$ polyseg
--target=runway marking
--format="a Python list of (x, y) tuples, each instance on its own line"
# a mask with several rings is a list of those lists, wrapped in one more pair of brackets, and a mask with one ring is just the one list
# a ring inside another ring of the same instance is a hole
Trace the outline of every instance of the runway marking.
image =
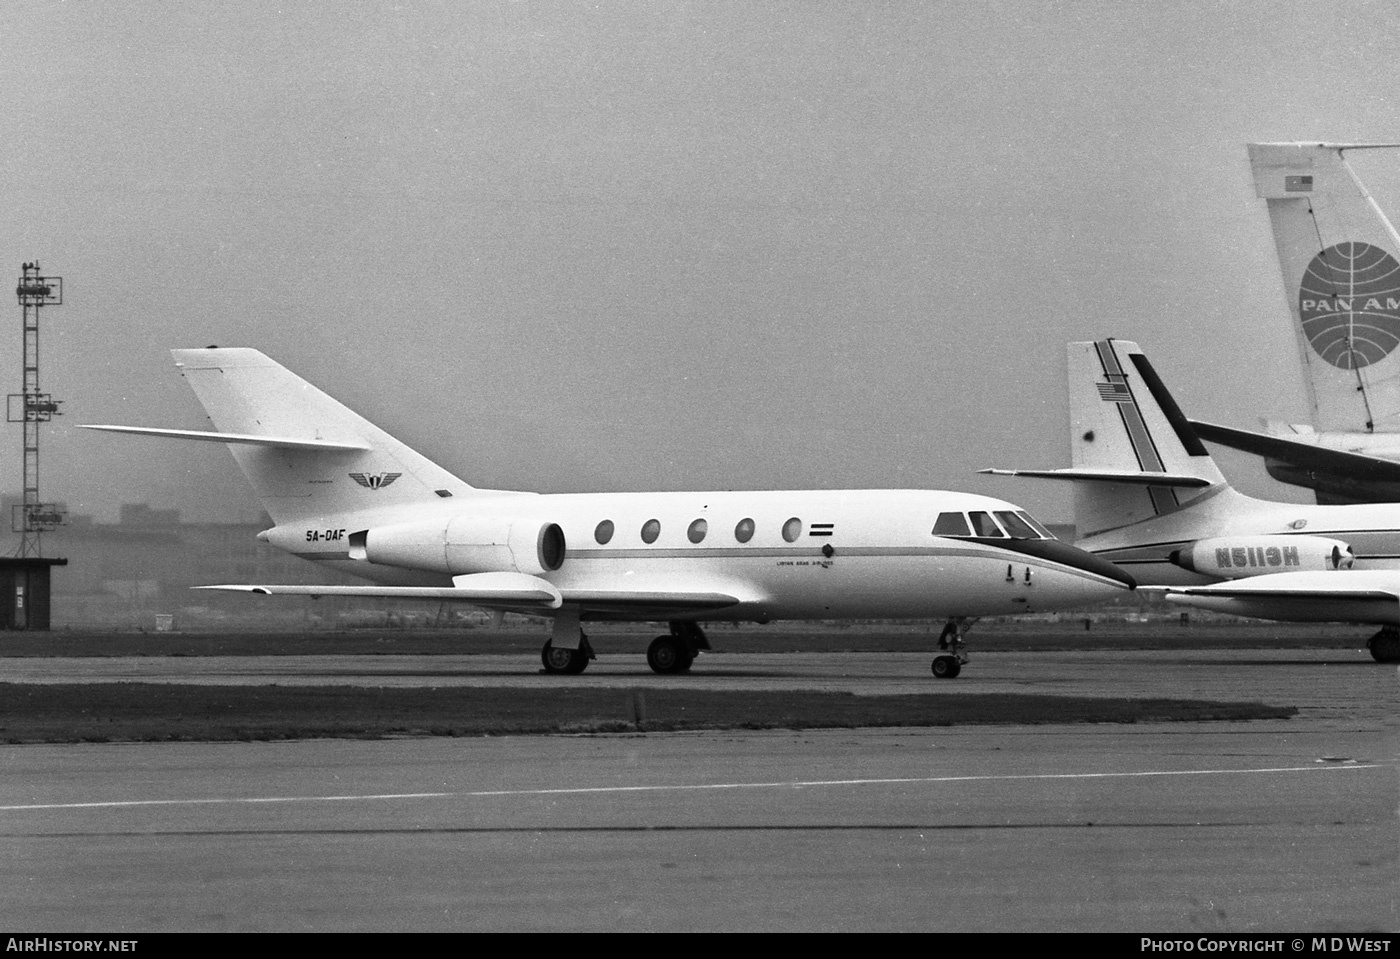
[(1070, 822), (920, 823), (699, 824), (687, 825), (654, 824), (593, 826), (583, 825), (550, 826), (546, 825), (467, 827), (284, 828), (165, 829), (61, 831), (7, 832), (0, 835), (2, 839), (147, 838), (155, 837), (356, 836), (510, 835), (667, 833), (904, 832), (993, 832), (1069, 830), (1138, 830), (1149, 829), (1198, 831), (1212, 829), (1235, 829), (1278, 825), (1270, 821), (1236, 821), (1206, 822), (1193, 819), (1183, 821), (1102, 822), (1090, 820)]
[(0, 805), (0, 812), (44, 810), (114, 808), (159, 806), (408, 800), (438, 798), (476, 798), (661, 792), (815, 788), (822, 787), (1012, 781), (1110, 779), (1182, 776), (1270, 774), (1323, 771), (1328, 772), (1384, 768), (1387, 764), (1371, 762), (1245, 769), (1165, 770), (1129, 772), (982, 775), (729, 783), (551, 788), (313, 796), (165, 799)]

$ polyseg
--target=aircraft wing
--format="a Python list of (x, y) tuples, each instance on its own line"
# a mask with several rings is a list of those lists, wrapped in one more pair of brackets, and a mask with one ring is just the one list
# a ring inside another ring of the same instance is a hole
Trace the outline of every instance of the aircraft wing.
[(1400, 462), (1378, 455), (1346, 451), (1303, 440), (1192, 421), (1192, 425), (1201, 439), (1262, 456), (1267, 473), (1275, 480), (1313, 490), (1318, 504), (1393, 502), (1400, 498)]
[(1192, 420), (1191, 425), (1202, 439), (1247, 452), (1284, 462), (1304, 469), (1365, 479), (1400, 483), (1400, 462), (1369, 455), (1327, 448), (1317, 444)]
[(255, 593), (264, 595), (339, 596), (455, 601), (490, 607), (549, 609), (559, 609), (566, 603), (580, 606), (584, 612), (619, 615), (711, 610), (739, 604), (741, 600), (736, 596), (716, 591), (560, 589), (542, 578), (520, 573), (497, 572), (455, 576), (451, 587), (259, 585), (249, 584), (229, 584), (193, 587), (197, 589)]
[(1400, 624), (1400, 570), (1340, 570), (1279, 573), (1199, 586), (1146, 587), (1148, 592), (1162, 592), (1166, 601), (1225, 613), (1286, 621)]
[(982, 474), (1089, 482), (1121, 483), (1137, 485), (1199, 488), (1212, 485), (1209, 480), (1193, 475), (1153, 472), (1074, 468), (1048, 470), (1022, 470), (988, 469), (978, 470)]
[(565, 602), (580, 605), (584, 611), (622, 616), (643, 612), (660, 617), (662, 611), (678, 614), (689, 612), (718, 609), (739, 604), (741, 600), (735, 596), (721, 592), (687, 591), (565, 590), (564, 595)]
[(488, 606), (499, 605), (531, 607), (539, 609), (559, 609), (563, 603), (563, 597), (559, 590), (546, 580), (523, 573), (498, 572), (455, 576), (451, 587), (337, 586), (227, 584), (193, 587), (197, 589), (254, 593), (266, 595), (341, 596), (458, 601)]

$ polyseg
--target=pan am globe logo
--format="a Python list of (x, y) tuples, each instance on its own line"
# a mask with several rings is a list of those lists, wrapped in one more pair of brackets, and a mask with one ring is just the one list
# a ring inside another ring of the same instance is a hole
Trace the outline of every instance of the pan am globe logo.
[(1361, 368), (1386, 358), (1400, 343), (1400, 264), (1385, 249), (1362, 242), (1345, 242), (1327, 248), (1314, 257), (1304, 275), (1299, 292), (1299, 312), (1303, 329), (1315, 352), (1334, 367), (1348, 370)]

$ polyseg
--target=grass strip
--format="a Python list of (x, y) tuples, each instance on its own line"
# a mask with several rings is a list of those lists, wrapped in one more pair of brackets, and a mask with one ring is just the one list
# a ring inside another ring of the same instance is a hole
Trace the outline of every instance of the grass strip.
[[(394, 630), (152, 633), (103, 631), (0, 633), (0, 657), (161, 657), (363, 655), (488, 655), (517, 654), (536, 657), (549, 631), (543, 625), (539, 630)], [(1023, 625), (1015, 628), (980, 625), (969, 636), (973, 652), (1097, 650), (1304, 649), (1360, 650), (1369, 634), (1366, 628), (1310, 624), (1181, 627), (1170, 624), (1097, 626), (1090, 632), (1072, 623)], [(933, 654), (940, 626), (922, 630), (883, 630), (875, 626), (846, 629), (710, 629), (710, 639), (719, 653), (911, 652)], [(588, 631), (600, 655), (643, 655), (654, 635), (642, 632), (612, 632), (603, 626)]]
[(222, 686), (145, 683), (0, 684), (0, 742), (218, 741), (419, 736), (471, 736), (719, 729), (917, 727), (965, 725), (1232, 721), (1288, 718), (1298, 713), (1294, 707), (1195, 700), (1074, 697), (1027, 694), (922, 694), (859, 696), (846, 692), (802, 691), (716, 691), (654, 688), (542, 689), (460, 687), (426, 688), (327, 686)]

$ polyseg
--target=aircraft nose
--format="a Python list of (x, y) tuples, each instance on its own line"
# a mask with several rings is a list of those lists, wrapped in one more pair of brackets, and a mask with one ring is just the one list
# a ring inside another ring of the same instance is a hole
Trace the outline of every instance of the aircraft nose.
[(995, 543), (1001, 547), (1044, 559), (1091, 574), (1106, 581), (1105, 585), (1116, 584), (1115, 588), (1135, 589), (1137, 585), (1135, 579), (1116, 565), (1089, 552), (1057, 540), (1033, 539), (1029, 540), (984, 540), (984, 542)]
[(1068, 564), (1114, 581), (1131, 590), (1136, 588), (1137, 584), (1135, 578), (1118, 566), (1089, 552), (1071, 546), (1066, 548), (1072, 549), (1078, 556)]

